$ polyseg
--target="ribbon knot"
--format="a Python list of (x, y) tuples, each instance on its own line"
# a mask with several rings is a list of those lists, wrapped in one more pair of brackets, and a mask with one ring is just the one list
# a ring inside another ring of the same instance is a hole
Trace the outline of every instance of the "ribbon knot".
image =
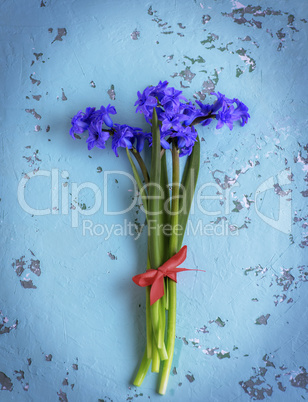
[(187, 253), (187, 246), (183, 246), (178, 253), (177, 253), (157, 269), (150, 269), (143, 273), (135, 276), (131, 279), (139, 286), (144, 287), (151, 285), (150, 298), (150, 304), (153, 304), (164, 295), (164, 277), (168, 277), (173, 281), (177, 282), (177, 273), (185, 271), (205, 271), (196, 269), (178, 268), (176, 267), (185, 261)]

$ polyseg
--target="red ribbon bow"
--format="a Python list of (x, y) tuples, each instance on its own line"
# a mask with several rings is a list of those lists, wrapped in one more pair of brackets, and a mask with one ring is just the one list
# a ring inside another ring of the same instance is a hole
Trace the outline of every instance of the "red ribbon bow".
[(188, 271), (206, 271), (195, 269), (178, 268), (176, 267), (185, 261), (187, 253), (187, 246), (183, 246), (180, 251), (168, 260), (161, 266), (157, 269), (150, 269), (143, 273), (135, 276), (131, 279), (139, 286), (144, 287), (151, 285), (150, 298), (150, 304), (153, 304), (164, 295), (164, 277), (168, 277), (177, 283), (177, 277), (176, 279), (177, 272)]

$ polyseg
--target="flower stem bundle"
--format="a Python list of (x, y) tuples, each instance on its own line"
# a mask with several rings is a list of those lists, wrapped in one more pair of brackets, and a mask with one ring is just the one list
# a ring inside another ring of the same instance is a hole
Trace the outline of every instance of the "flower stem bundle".
[[(142, 129), (124, 124), (114, 124), (109, 114), (116, 114), (115, 108), (109, 104), (106, 108), (102, 106), (99, 110), (89, 107), (85, 112), (79, 111), (72, 119), (71, 137), (75, 138), (88, 129), (89, 135), (87, 141), (89, 150), (95, 146), (104, 150), (107, 139), (112, 138), (112, 149), (118, 157), (118, 148), (125, 148), (138, 188), (146, 216), (148, 231), (147, 260), (146, 271), (134, 277), (134, 282), (146, 288), (146, 346), (140, 366), (134, 381), (135, 387), (141, 385), (150, 367), (152, 372), (161, 373), (158, 392), (163, 395), (166, 391), (173, 358), (176, 332), (176, 274), (187, 269), (177, 267), (186, 259), (186, 246), (181, 248), (197, 181), (200, 163), (200, 142), (194, 125), (200, 124), (205, 127), (217, 119), (217, 129), (226, 125), (232, 130), (234, 122), (240, 120), (242, 125), (247, 123), (249, 116), (247, 107), (237, 99), (230, 99), (221, 93), (213, 94), (218, 98), (212, 105), (196, 101), (198, 108), (184, 97), (180, 91), (168, 86), (168, 81), (160, 82), (155, 86), (149, 86), (141, 93), (137, 93), (136, 112), (142, 112), (152, 131), (147, 132)], [(147, 140), (151, 154), (151, 162), (148, 169), (141, 154)], [(166, 152), (171, 152), (172, 165), (171, 170), (171, 182), (168, 173)], [(186, 156), (185, 166), (180, 178), (180, 160)]]

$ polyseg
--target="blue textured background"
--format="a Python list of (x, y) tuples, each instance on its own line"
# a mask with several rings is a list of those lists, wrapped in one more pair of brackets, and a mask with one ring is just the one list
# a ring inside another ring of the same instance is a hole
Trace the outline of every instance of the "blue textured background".
[[(295, 401), (308, 399), (307, 284), (306, 248), (308, 244), (306, 199), (308, 195), (307, 116), (307, 27), (308, 13), (306, 1), (254, 1), (244, 4), (234, 1), (119, 1), (1, 0), (1, 6), (1, 169), (2, 175), (0, 197), (1, 218), (0, 313), (0, 401), (91, 401), (162, 400), (155, 392), (157, 376), (150, 373), (139, 390), (130, 384), (144, 348), (145, 290), (135, 286), (130, 277), (145, 270), (146, 230), (136, 242), (133, 236), (120, 236), (114, 229), (110, 236), (98, 235), (102, 227), (114, 228), (126, 221), (142, 225), (145, 220), (137, 205), (125, 214), (114, 216), (104, 214), (103, 207), (95, 215), (83, 216), (84, 211), (91, 211), (95, 198), (92, 190), (82, 189), (77, 200), (72, 194), (74, 185), (91, 182), (107, 197), (109, 207), (116, 211), (127, 208), (134, 197), (132, 183), (118, 172), (106, 180), (106, 171), (131, 172), (123, 150), (117, 159), (111, 149), (87, 151), (85, 141), (73, 141), (69, 135), (71, 117), (86, 106), (115, 105), (118, 114), (113, 121), (145, 127), (142, 116), (135, 113), (136, 92), (163, 79), (182, 90), (188, 99), (215, 100), (209, 93), (215, 90), (240, 99), (250, 107), (251, 119), (247, 126), (215, 131), (214, 126), (199, 129), (201, 144), (201, 170), (198, 186), (202, 194), (214, 196), (212, 200), (204, 198), (191, 217), (191, 228), (208, 225), (209, 231), (189, 232), (184, 240), (189, 249), (186, 267), (205, 269), (207, 273), (179, 274), (176, 351), (165, 401), (246, 401), (250, 400)], [(40, 216), (26, 212), (19, 200), (22, 192), (28, 205), (37, 209), (50, 208), (50, 213)], [(96, 232), (82, 231), (85, 219), (91, 220)], [(71, 227), (76, 211), (79, 215), (78, 227)], [(50, 200), (58, 189), (59, 203)], [(272, 220), (280, 222), (278, 230)]]

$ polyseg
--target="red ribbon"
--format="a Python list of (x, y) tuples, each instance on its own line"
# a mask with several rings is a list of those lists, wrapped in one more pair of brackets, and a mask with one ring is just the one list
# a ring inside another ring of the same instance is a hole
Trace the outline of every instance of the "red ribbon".
[(150, 304), (153, 304), (164, 295), (164, 277), (168, 277), (174, 281), (177, 282), (176, 276), (178, 272), (187, 271), (206, 271), (195, 269), (177, 268), (177, 266), (184, 262), (186, 258), (187, 252), (187, 246), (183, 246), (180, 251), (168, 260), (161, 266), (157, 269), (150, 269), (143, 273), (135, 276), (131, 279), (139, 286), (144, 287), (152, 285), (150, 293)]

